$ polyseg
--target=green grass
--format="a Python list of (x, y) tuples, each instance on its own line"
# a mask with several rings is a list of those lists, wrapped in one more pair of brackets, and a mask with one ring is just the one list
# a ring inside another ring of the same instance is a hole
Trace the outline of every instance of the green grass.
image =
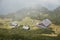
[[(0, 20), (1, 22), (5, 22), (4, 25), (0, 26), (0, 40), (60, 40), (60, 34), (59, 29), (60, 31), (60, 26), (52, 24), (49, 28), (45, 29), (43, 29), (36, 27), (35, 23), (36, 24), (38, 21), (39, 23), (39, 20), (35, 20), (28, 17), (27, 17), (21, 21), (17, 22), (21, 25), (19, 27), (15, 28), (13, 28), (11, 29), (8, 23), (9, 23), (9, 21), (5, 21), (1, 20), (3, 21)], [(30, 26), (30, 30), (23, 30), (22, 25), (26, 25), (26, 24)], [(34, 20), (34, 22), (31, 21)], [(55, 36), (56, 35), (58, 36)]]
[[(47, 34), (50, 34), (51, 32), (46, 33), (47, 32), (44, 32), (46, 31), (41, 29), (37, 30), (27, 30), (29, 31), (25, 30), (24, 30), (20, 27), (12, 29), (0, 29), (0, 38), (6, 40), (6, 39), (10, 40), (11, 38), (11, 40), (15, 39), (16, 40), (20, 39), (23, 40), (55, 40), (56, 39), (57, 40), (58, 38), (58, 36), (50, 36), (40, 35), (45, 33), (46, 35)], [(47, 31), (49, 31), (48, 29)]]

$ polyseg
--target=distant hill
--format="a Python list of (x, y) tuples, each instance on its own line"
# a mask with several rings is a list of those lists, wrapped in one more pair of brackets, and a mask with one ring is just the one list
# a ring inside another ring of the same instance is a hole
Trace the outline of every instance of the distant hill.
[[(51, 11), (52, 10), (49, 10), (45, 7), (37, 5), (37, 6), (28, 7), (21, 9), (14, 13), (10, 13), (6, 15), (0, 15), (0, 18), (5, 18), (3, 17), (11, 18), (15, 20), (19, 20), (24, 18), (27, 17), (37, 17), (39, 15), (40, 16), (44, 16), (49, 15), (47, 16), (51, 15), (49, 16), (54, 16), (56, 12), (57, 14), (58, 12), (59, 17), (60, 15), (59, 16), (60, 12), (60, 7), (58, 7), (55, 9)], [(41, 15), (41, 14), (42, 14), (43, 15)], [(45, 15), (45, 14), (46, 14), (47, 15)]]
[(37, 7), (32, 7), (24, 8), (20, 10), (15, 13), (11, 13), (7, 15), (7, 17), (17, 19), (21, 19), (25, 17), (30, 16), (31, 17), (32, 16), (36, 16), (41, 14), (42, 13), (48, 13), (49, 10), (47, 8), (43, 7), (35, 6)]

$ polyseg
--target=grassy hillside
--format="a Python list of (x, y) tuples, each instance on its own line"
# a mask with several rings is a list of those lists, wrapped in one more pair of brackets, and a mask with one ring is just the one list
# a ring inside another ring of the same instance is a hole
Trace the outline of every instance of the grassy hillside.
[[(60, 35), (59, 37), (60, 31), (60, 26), (52, 24), (46, 29), (42, 29), (35, 26), (37, 25), (34, 25), (38, 22), (40, 22), (40, 20), (31, 19), (30, 17), (28, 17), (24, 18), (22, 21), (18, 21), (18, 23), (22, 26), (20, 26), (16, 28), (11, 28), (13, 29), (9, 28), (12, 26), (9, 26), (9, 21), (11, 20), (6, 21), (8, 20), (4, 20), (0, 19), (0, 24), (1, 22), (5, 22), (6, 23), (2, 23), (5, 25), (1, 25), (0, 28), (0, 40), (59, 40), (60, 38), (59, 39)], [(26, 24), (30, 26), (30, 30), (23, 30), (22, 25), (26, 25)]]

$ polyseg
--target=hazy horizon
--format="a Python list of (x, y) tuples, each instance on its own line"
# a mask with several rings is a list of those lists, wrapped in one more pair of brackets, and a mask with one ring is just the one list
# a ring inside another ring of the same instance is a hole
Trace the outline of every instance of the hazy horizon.
[(60, 1), (58, 0), (0, 0), (0, 14), (4, 13), (2, 14), (8, 13), (15, 12), (23, 8), (28, 7), (35, 7), (36, 5), (43, 6), (49, 9), (50, 10), (52, 10), (60, 6)]

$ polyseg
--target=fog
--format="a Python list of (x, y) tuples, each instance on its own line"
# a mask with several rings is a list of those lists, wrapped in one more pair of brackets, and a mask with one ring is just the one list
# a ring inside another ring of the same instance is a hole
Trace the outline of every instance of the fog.
[(59, 6), (60, 6), (60, 1), (58, 0), (0, 0), (0, 14), (2, 14), (3, 12), (3, 14), (15, 12), (23, 8), (28, 7), (35, 7), (37, 5), (43, 6), (49, 9), (50, 10), (52, 10)]

